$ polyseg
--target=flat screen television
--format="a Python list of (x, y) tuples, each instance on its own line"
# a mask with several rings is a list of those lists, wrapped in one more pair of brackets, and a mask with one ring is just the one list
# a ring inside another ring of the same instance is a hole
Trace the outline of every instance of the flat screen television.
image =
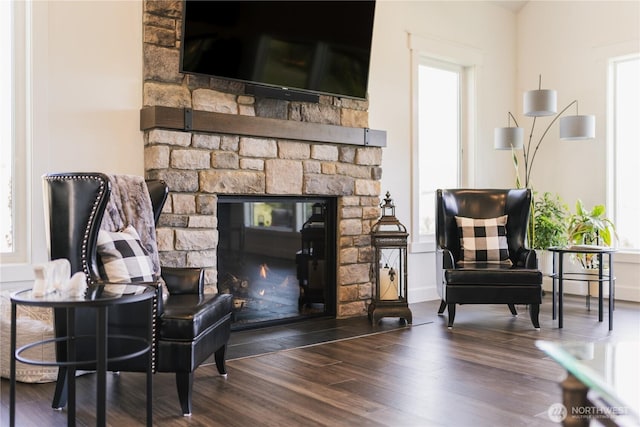
[(273, 89), (295, 90), (315, 94), (323, 94), (362, 99), (366, 98), (368, 79), (375, 5), (375, 1), (211, 1), (185, 0), (184, 5), (180, 72), (219, 77), (246, 82)]

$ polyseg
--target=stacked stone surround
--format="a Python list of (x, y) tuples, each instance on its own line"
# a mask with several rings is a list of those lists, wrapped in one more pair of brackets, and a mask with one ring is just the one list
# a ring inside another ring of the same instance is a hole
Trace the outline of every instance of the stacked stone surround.
[[(213, 292), (217, 281), (216, 250), (218, 241), (217, 220), (217, 195), (271, 195), (336, 196), (338, 201), (337, 262), (337, 317), (364, 316), (372, 294), (372, 264), (374, 256), (370, 235), (371, 226), (378, 220), (382, 148), (322, 143), (311, 141), (284, 140), (255, 136), (190, 132), (161, 129), (151, 129), (144, 132), (144, 155), (146, 177), (164, 179), (169, 185), (170, 193), (157, 230), (162, 265), (181, 267), (205, 267), (207, 287)], [(319, 104), (259, 98), (244, 94), (244, 83), (178, 73), (181, 29), (182, 1), (145, 1), (143, 5), (144, 54), (144, 106), (164, 106), (231, 114), (364, 128), (368, 127), (368, 102), (321, 95)]]

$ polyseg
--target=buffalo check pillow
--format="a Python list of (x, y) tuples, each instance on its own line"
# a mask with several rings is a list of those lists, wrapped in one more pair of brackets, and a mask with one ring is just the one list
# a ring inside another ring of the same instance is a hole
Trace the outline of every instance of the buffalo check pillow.
[(508, 215), (504, 215), (496, 218), (480, 219), (455, 216), (459, 233), (461, 250), (460, 263), (471, 262), (478, 262), (511, 264), (509, 257), (506, 228)]
[(122, 230), (115, 232), (100, 230), (98, 235), (97, 250), (100, 259), (99, 268), (102, 279), (114, 283), (122, 283), (146, 281), (154, 281), (153, 265), (150, 257), (140, 242), (140, 238), (136, 230), (132, 226), (128, 226)]

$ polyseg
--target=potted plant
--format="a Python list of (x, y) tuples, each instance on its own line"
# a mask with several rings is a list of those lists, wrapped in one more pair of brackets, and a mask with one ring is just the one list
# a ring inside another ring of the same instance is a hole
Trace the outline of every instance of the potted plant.
[[(590, 210), (586, 209), (581, 200), (577, 200), (575, 213), (570, 215), (568, 223), (568, 231), (569, 243), (573, 245), (606, 246), (611, 246), (615, 235), (615, 227), (613, 221), (606, 217), (606, 210), (603, 204), (596, 205)], [(579, 257), (582, 266), (586, 268), (597, 268), (597, 264), (593, 265), (596, 260), (592, 257)]]
[[(611, 246), (616, 235), (613, 221), (606, 217), (606, 210), (604, 205), (600, 204), (595, 206), (590, 210), (585, 207), (581, 200), (578, 199), (576, 203), (575, 212), (571, 214), (568, 220), (568, 232), (569, 244), (576, 246), (590, 247), (597, 246)], [(573, 258), (578, 269), (586, 273), (586, 277), (591, 275), (586, 271), (598, 268), (598, 256), (592, 254), (576, 254)], [(589, 282), (588, 296), (597, 293), (597, 282)], [(604, 268), (608, 268), (605, 264)]]
[(564, 246), (568, 243), (567, 226), (567, 220), (569, 216), (569, 212), (567, 207), (558, 195), (553, 195), (546, 191), (541, 198), (536, 198), (533, 207), (533, 224), (530, 246), (537, 251), (540, 262), (541, 270), (546, 274), (552, 274), (552, 255), (546, 250), (550, 247), (557, 246)]

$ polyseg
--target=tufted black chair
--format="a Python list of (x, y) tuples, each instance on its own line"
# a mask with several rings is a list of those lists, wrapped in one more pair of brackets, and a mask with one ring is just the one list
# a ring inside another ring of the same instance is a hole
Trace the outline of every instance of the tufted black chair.
[[(527, 189), (453, 189), (451, 190), (437, 190), (436, 195), (436, 255), (437, 285), (441, 301), (438, 313), (442, 314), (448, 308), (448, 327), (452, 329), (455, 316), (456, 304), (507, 304), (513, 315), (517, 315), (515, 304), (529, 304), (530, 317), (534, 327), (539, 330), (539, 308), (542, 296), (542, 274), (538, 269), (535, 251), (526, 248), (525, 243), (531, 200), (531, 191)], [(455, 216), (483, 219), (494, 218), (508, 214), (506, 227), (509, 257), (511, 265), (478, 262), (472, 263), (466, 262), (461, 264), (461, 250), (460, 237)]]
[[(204, 294), (204, 274), (201, 268), (163, 268), (161, 273), (170, 295), (163, 301), (160, 282), (150, 283), (157, 287), (157, 308), (154, 323), (154, 372), (171, 372), (176, 374), (176, 381), (181, 410), (184, 415), (191, 415), (191, 399), (194, 370), (213, 354), (219, 374), (226, 375), (225, 354), (230, 332), (232, 305), (232, 296), (228, 294), (216, 295)], [(97, 236), (111, 190), (111, 183), (107, 175), (99, 173), (67, 173), (45, 175), (45, 205), (48, 212), (47, 225), (51, 259), (66, 258), (71, 262), (72, 272), (84, 271), (90, 285), (100, 281), (96, 248)], [(123, 333), (142, 336), (148, 328), (148, 320), (140, 309), (132, 303), (108, 310), (109, 334)], [(168, 194), (168, 187), (163, 181), (146, 181), (156, 224)], [(77, 335), (91, 335), (95, 333), (95, 321), (93, 312), (76, 310), (75, 325)], [(107, 366), (109, 371), (146, 372), (145, 358), (143, 356), (124, 362), (111, 361)], [(62, 367), (59, 372), (52, 406), (59, 409), (67, 403), (66, 370)], [(54, 310), (55, 336), (66, 336), (66, 315), (64, 310)], [(95, 360), (94, 346), (77, 343), (76, 360)], [(109, 356), (126, 353), (126, 342), (109, 341)], [(60, 343), (56, 349), (59, 361), (67, 360), (66, 347)], [(80, 370), (95, 370), (95, 364), (88, 363)]]

